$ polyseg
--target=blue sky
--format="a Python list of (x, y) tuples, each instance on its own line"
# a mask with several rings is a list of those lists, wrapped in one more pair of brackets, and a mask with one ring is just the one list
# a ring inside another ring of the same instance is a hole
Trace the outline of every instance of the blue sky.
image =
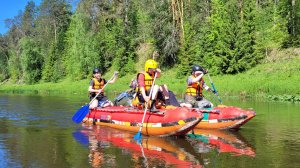
[[(26, 6), (28, 1), (31, 1), (29, 0), (0, 0), (0, 34), (5, 34), (8, 30), (5, 25), (5, 24), (4, 20), (8, 18), (12, 18), (18, 14), (20, 10), (24, 11), (25, 7)], [(41, 0), (33, 0), (37, 6), (40, 5)]]

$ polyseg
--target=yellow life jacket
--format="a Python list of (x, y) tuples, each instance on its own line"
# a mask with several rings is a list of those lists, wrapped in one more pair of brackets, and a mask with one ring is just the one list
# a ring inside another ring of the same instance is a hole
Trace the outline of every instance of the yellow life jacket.
[(144, 74), (145, 80), (144, 78), (145, 87), (145, 91), (146, 91), (150, 90), (151, 86), (152, 86), (153, 82), (154, 79), (146, 72), (141, 72), (137, 74), (137, 81), (140, 74)]
[[(138, 78), (140, 74), (144, 74), (145, 92), (147, 92), (147, 90), (150, 90), (153, 83), (153, 79), (154, 80), (147, 72), (141, 72), (137, 74), (137, 78), (136, 79), (138, 84)], [(138, 98), (138, 94), (142, 94), (140, 92), (140, 87), (137, 83), (138, 87), (137, 85), (137, 95), (132, 102), (132, 105), (138, 107), (140, 109), (142, 109), (144, 105), (144, 103), (140, 103)]]
[[(101, 78), (99, 82), (97, 78), (92, 78), (93, 82), (94, 80), (94, 86), (93, 84), (92, 89), (98, 90), (103, 88), (105, 84), (105, 80)], [(92, 97), (93, 97), (97, 94), (95, 92), (91, 92), (88, 94)], [(104, 94), (104, 90), (103, 89), (101, 94)]]
[[(202, 77), (200, 80), (200, 81), (193, 83), (191, 84), (193, 85), (188, 85), (186, 90), (186, 94), (193, 96), (201, 96), (202, 98), (203, 85), (204, 81)], [(195, 77), (192, 75), (193, 76), (189, 76), (193, 79), (197, 78)]]

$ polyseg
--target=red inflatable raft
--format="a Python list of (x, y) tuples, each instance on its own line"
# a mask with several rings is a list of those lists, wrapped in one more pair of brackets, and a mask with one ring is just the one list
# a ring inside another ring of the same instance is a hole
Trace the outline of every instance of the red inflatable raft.
[(200, 123), (196, 126), (196, 128), (205, 129), (237, 129), (256, 116), (256, 113), (252, 110), (246, 110), (236, 107), (230, 106), (220, 105), (210, 110), (199, 110), (195, 109), (193, 110), (199, 112), (197, 113), (202, 113), (204, 117)]
[[(183, 107), (177, 107), (175, 108), (161, 108), (158, 113), (154, 113), (147, 111), (146, 114), (141, 133), (145, 135), (158, 136), (184, 135), (191, 130), (200, 122), (203, 117), (201, 113), (194, 112), (194, 110)], [(90, 111), (82, 122), (97, 125), (102, 125), (138, 133), (143, 117), (144, 111), (130, 107), (122, 106), (114, 106), (112, 107), (100, 108)]]

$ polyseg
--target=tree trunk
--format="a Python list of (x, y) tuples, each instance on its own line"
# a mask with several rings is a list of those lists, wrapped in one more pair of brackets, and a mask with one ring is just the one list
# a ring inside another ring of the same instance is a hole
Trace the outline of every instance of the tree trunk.
[(296, 35), (295, 30), (295, 2), (296, 4), (295, 0), (292, 0), (292, 9), (291, 14), (292, 12), (291, 16), (292, 14), (291, 18), (292, 16), (291, 20), (292, 18), (292, 27), (291, 25), (292, 29), (292, 35), (295, 36)]
[(54, 35), (55, 43), (57, 43), (57, 34), (56, 25), (56, 21), (54, 19)]

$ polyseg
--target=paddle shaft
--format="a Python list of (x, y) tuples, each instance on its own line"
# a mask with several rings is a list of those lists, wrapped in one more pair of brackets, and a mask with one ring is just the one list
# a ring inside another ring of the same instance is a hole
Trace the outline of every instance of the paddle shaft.
[[(214, 91), (218, 94), (218, 92), (215, 87), (213, 82), (209, 74), (207, 74), (209, 78), (211, 84)], [(219, 95), (217, 95), (218, 99), (222, 105), (222, 101)]]
[(220, 110), (207, 110), (195, 108), (191, 108), (193, 109), (197, 112), (206, 113), (220, 113)]
[(141, 125), (139, 131), (140, 132), (141, 132), (143, 124), (145, 118), (146, 112), (148, 108), (148, 104), (150, 100), (152, 95), (152, 91), (154, 87), (156, 78), (157, 77), (157, 73), (155, 73), (154, 79), (152, 85), (150, 89), (149, 98), (149, 99), (146, 103), (145, 111), (144, 112)]

